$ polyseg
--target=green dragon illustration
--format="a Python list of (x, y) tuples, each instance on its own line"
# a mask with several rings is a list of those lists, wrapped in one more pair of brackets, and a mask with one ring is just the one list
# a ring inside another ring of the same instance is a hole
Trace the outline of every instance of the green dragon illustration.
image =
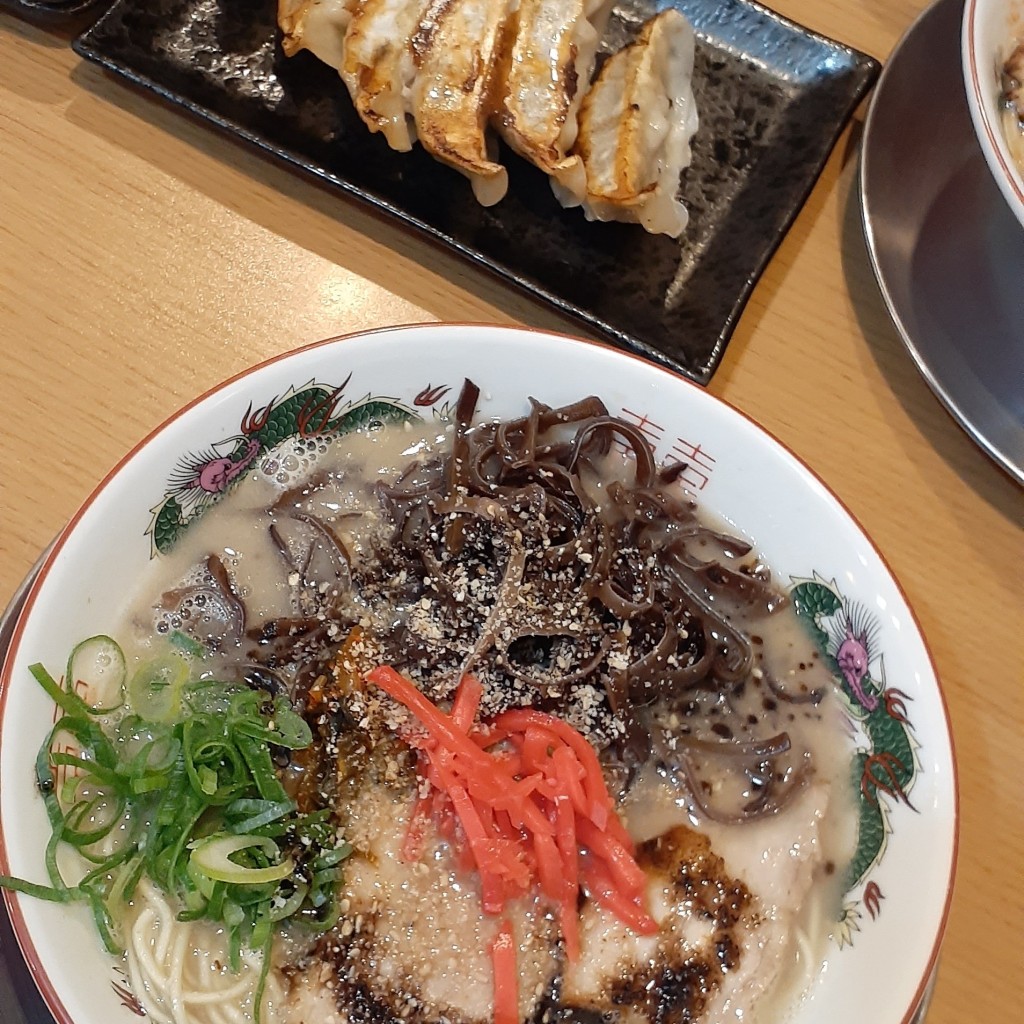
[[(256, 412), (249, 406), (241, 420), (239, 433), (216, 443), (209, 450), (184, 456), (170, 476), (164, 498), (153, 510), (149, 530), (154, 554), (168, 552), (182, 535), (211, 505), (215, 504), (248, 469), (283, 443), (293, 438), (332, 438), (379, 425), (420, 421), (423, 417), (394, 398), (367, 395), (355, 401), (342, 402), (342, 395), (351, 379), (351, 374), (340, 386), (334, 387), (312, 381), (299, 388), (291, 388), (282, 396), (273, 398)], [(433, 395), (427, 388), (415, 400), (423, 404)]]
[[(918, 771), (917, 746), (907, 712), (907, 703), (913, 699), (904, 691), (886, 686), (883, 659), (873, 655), (875, 627), (866, 611), (845, 601), (835, 584), (816, 579), (795, 582), (790, 594), (797, 615), (805, 622), (838, 681), (846, 710), (857, 729), (858, 744), (851, 762), (852, 782), (857, 799), (858, 835), (856, 849), (847, 870), (844, 887), (846, 895), (861, 893), (845, 903), (839, 936), (840, 945), (852, 943), (852, 932), (859, 930), (860, 902), (874, 920), (880, 912), (881, 888), (868, 876), (881, 860), (892, 830), (891, 807), (900, 802), (915, 811), (909, 795)], [(877, 679), (872, 676), (872, 662), (877, 663)]]

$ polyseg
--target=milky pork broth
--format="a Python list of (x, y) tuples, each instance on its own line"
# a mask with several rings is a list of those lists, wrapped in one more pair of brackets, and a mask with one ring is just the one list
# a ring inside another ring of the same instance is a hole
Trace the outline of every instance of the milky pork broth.
[[(856, 827), (847, 782), (850, 747), (830, 672), (776, 583), (748, 546), (699, 513), (678, 482), (679, 467), (657, 467), (644, 437), (591, 398), (560, 410), (535, 402), (522, 420), (471, 425), (478, 393), (467, 382), (451, 423), (390, 426), (363, 433), (286, 441), (198, 521), (157, 564), (127, 624), (129, 659), (144, 660), (174, 636), (205, 650), (194, 671), (286, 696), (313, 730), (311, 747), (274, 753), (283, 786), (304, 812), (325, 808), (353, 851), (343, 865), (336, 923), (323, 935), (287, 928), (277, 941), (265, 1018), (288, 1024), (400, 1021), (500, 1022), (539, 1019), (690, 1022), (781, 1020), (821, 965)], [(551, 843), (542, 820), (524, 847), (523, 804), (467, 802), (475, 789), (444, 774), (458, 760), (431, 733), (431, 709), (459, 723), (469, 677), (480, 685), (460, 734), (498, 764), (550, 815)], [(555, 734), (597, 752), (611, 810), (589, 803), (572, 778), (556, 793), (557, 770), (528, 777), (527, 755), (559, 760)], [(154, 931), (152, 914), (129, 950), (132, 981), (142, 1001), (168, 1002), (163, 982), (138, 968), (172, 940)], [(389, 690), (377, 666), (391, 666), (427, 700), (427, 712)], [(208, 1024), (216, 1011), (197, 1000), (175, 1024)], [(578, 826), (569, 849), (560, 813), (576, 800)], [(474, 840), (478, 819), (498, 838)], [(497, 848), (520, 851), (494, 868)], [(538, 716), (514, 726), (521, 707)], [(633, 879), (624, 903), (618, 877)], [(544, 859), (557, 844), (557, 869)]]

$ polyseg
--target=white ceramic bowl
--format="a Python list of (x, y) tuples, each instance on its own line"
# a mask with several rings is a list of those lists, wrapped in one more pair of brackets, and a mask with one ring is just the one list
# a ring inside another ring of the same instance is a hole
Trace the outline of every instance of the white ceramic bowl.
[(1024, 40), (1024, 0), (966, 0), (962, 22), (961, 45), (963, 72), (968, 105), (978, 140), (993, 177), (1015, 215), (1024, 227), (1024, 176), (1014, 160), (1007, 143), (1002, 124), (1000, 69), (1003, 62), (1018, 42)]
[[(702, 503), (749, 536), (786, 586), (809, 580), (832, 608), (823, 621), (835, 649), (852, 623), (867, 633), (866, 665), (856, 681), (877, 703), (875, 718), (898, 743), (880, 743), (863, 706), (851, 704), (859, 746), (872, 760), (874, 774), (866, 786), (880, 830), (860, 844), (868, 868), (844, 897), (844, 923), (821, 974), (791, 1024), (902, 1024), (911, 1020), (933, 969), (950, 899), (956, 840), (956, 784), (948, 720), (929, 653), (902, 592), (871, 542), (829, 490), (789, 452), (744, 416), (683, 379), (643, 361), (605, 347), (537, 332), (492, 327), (434, 325), (402, 328), (335, 340), (276, 358), (222, 385), (177, 414), (131, 452), (97, 489), (58, 540), (27, 598), (0, 681), (0, 870), (41, 881), (48, 822), (33, 783), (33, 761), (54, 709), (27, 672), (39, 660), (58, 670), (71, 647), (83, 637), (109, 630), (134, 582), (154, 554), (149, 528), (169, 492), (169, 473), (192, 453), (218, 451), (220, 442), (246, 434), (246, 414), (314, 381), (329, 390), (352, 376), (339, 401), (359, 403), (367, 396), (390, 396), (408, 411), (430, 418), (434, 404), (450, 400), (466, 375), (482, 386), (482, 416), (519, 414), (530, 394), (555, 405), (595, 392), (617, 413), (642, 424), (663, 458), (681, 458), (690, 465), (683, 479)], [(47, 1003), (59, 1024), (137, 1024), (113, 986), (124, 981), (101, 950), (85, 912), (5, 894), (19, 941)], [(904, 769), (904, 803), (891, 785), (894, 756)]]

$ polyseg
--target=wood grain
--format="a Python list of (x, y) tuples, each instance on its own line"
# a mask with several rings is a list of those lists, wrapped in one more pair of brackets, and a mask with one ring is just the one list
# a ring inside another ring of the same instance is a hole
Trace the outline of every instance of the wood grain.
[[(566, 323), (463, 264), (175, 114), (78, 61), (64, 42), (5, 15), (0, 18), (0, 330), (4, 372), (0, 417), (0, 602), (10, 595), (44, 547), (118, 457), (186, 400), (257, 360), (318, 337), (390, 324), (441, 319), (523, 323), (565, 329)], [(958, 880), (930, 1023), (997, 1022), (1018, 1018), (1024, 845), (1024, 663), (1024, 494), (984, 456), (936, 402), (903, 349), (875, 286), (861, 234), (854, 177), (859, 119), (840, 141), (819, 183), (757, 289), (711, 391), (752, 416), (803, 458), (841, 498), (878, 544), (914, 605), (942, 677), (959, 753), (962, 827)], [(884, 58), (923, 5), (919, 0), (776, 0), (774, 7), (793, 19)]]

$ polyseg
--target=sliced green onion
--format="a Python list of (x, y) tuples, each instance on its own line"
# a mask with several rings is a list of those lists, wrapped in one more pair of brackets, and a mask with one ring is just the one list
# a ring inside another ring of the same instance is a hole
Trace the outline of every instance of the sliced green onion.
[(279, 802), (286, 800), (287, 796), (276, 774), (267, 746), (247, 736), (239, 736), (236, 741), (238, 749), (244, 759), (262, 798), (270, 801)]
[(127, 863), (112, 885), (108, 898), (109, 903), (116, 904), (129, 901), (133, 896), (137, 885), (145, 869), (145, 860), (137, 852), (132, 859)]
[(100, 893), (89, 887), (84, 890), (92, 911), (95, 925), (106, 950), (114, 956), (120, 956), (125, 952), (114, 936), (112, 928), (113, 923), (108, 909)]
[(205, 656), (207, 650), (197, 640), (180, 630), (175, 630), (169, 635), (169, 640), (172, 645), (185, 654), (194, 658), (200, 658)]
[(286, 919), (296, 913), (302, 905), (310, 888), (305, 882), (299, 882), (290, 896), (278, 905), (272, 904), (270, 910), (270, 919), (275, 922)]
[(229, 899), (225, 899), (222, 911), (222, 919), (230, 927), (238, 927), (245, 921), (245, 914), (241, 906)]
[(261, 1024), (262, 1002), (269, 970), (272, 948), (273, 937), (272, 933), (267, 936), (262, 949), (262, 960), (260, 974), (255, 989), (253, 1000), (253, 1014), (254, 1024)]
[(309, 726), (302, 717), (292, 710), (282, 698), (275, 700), (273, 726), (270, 732), (270, 741), (276, 745), (290, 749), (303, 749), (309, 746), (312, 741), (312, 734)]
[(15, 877), (9, 876), (0, 876), (0, 887), (4, 888), (30, 896), (52, 902), (65, 903), (76, 901), (82, 899), (82, 892), (77, 888), (46, 886)]
[(101, 792), (90, 798), (80, 800), (67, 812), (62, 840), (70, 845), (77, 847), (84, 847), (93, 845), (105, 838), (123, 817), (126, 801), (121, 795)]
[(153, 773), (136, 777), (131, 779), (131, 790), (134, 795), (143, 795), (148, 793), (166, 788), (168, 781), (168, 775), (161, 773)]
[[(191, 658), (169, 648), (139, 668), (125, 684), (116, 667), (124, 656), (110, 637), (93, 637), (73, 650), (64, 686), (38, 664), (30, 672), (62, 712), (41, 745), (35, 760), (35, 779), (52, 828), (43, 859), (50, 885), (0, 876), (0, 886), (53, 901), (88, 903), (105, 948), (119, 951), (118, 921), (144, 875), (180, 904), (179, 920), (208, 919), (225, 929), (230, 965), (238, 969), (242, 947), (264, 951), (264, 971), (256, 998), (257, 1014), (275, 927), (288, 918), (319, 932), (330, 928), (339, 916), (337, 893), (342, 861), (351, 850), (337, 841), (335, 821), (327, 808), (302, 815), (283, 787), (271, 755), (274, 746), (297, 750), (311, 742), (309, 727), (282, 696), (273, 700), (238, 683), (225, 683), (208, 676), (191, 681)], [(72, 846), (90, 866), (77, 886), (66, 883), (57, 864), (60, 846)], [(99, 697), (98, 679), (106, 692), (124, 686), (125, 705), (118, 709), (114, 696)], [(85, 700), (75, 689), (84, 682)]]
[(241, 962), (241, 939), (239, 927), (227, 927), (228, 947), (228, 965), (232, 973), (236, 973), (240, 970)]
[(153, 722), (171, 723), (178, 720), (182, 711), (182, 695), (189, 676), (189, 668), (185, 657), (173, 652), (159, 655), (140, 665), (129, 681), (127, 689), (128, 701), (134, 711), (143, 719)]
[[(340, 917), (340, 906), (337, 893), (332, 891), (329, 898), (320, 903), (317, 909), (317, 916), (310, 922), (307, 917), (307, 923), (316, 931), (322, 933), (327, 932), (335, 926)], [(320, 908), (326, 905), (327, 909), (326, 913), (321, 916), (319, 914)]]
[(261, 948), (273, 932), (273, 923), (270, 914), (270, 901), (264, 901), (256, 915), (251, 938), (251, 945), (256, 948)]
[(237, 814), (246, 814), (247, 816), (237, 821), (231, 821), (226, 830), (235, 834), (249, 834), (296, 811), (296, 803), (290, 800), (278, 801), (256, 800), (237, 800), (225, 809), (225, 815), (229, 818)]
[(63, 836), (63, 820), (60, 825), (54, 829), (48, 842), (44, 855), (44, 863), (53, 888), (58, 889), (68, 890), (69, 888), (60, 873), (57, 861), (57, 850)]
[(295, 868), (293, 858), (288, 857), (279, 864), (258, 868), (245, 867), (230, 859), (234, 855), (250, 850), (261, 850), (269, 857), (278, 855), (279, 849), (273, 840), (258, 836), (220, 835), (202, 841), (193, 846), (190, 862), (203, 874), (212, 879), (233, 884), (252, 885), (278, 881), (289, 876)]
[(86, 691), (83, 699), (92, 713), (98, 715), (108, 714), (123, 706), (126, 674), (125, 658), (121, 647), (109, 636), (97, 635), (81, 642), (72, 651), (68, 660), (65, 676), (65, 685), (68, 691), (77, 693), (77, 685), (81, 684)]
[[(82, 757), (70, 753), (56, 752), (50, 755), (50, 762), (55, 766), (61, 765), (80, 769), (91, 776), (98, 782), (105, 785), (116, 785), (120, 780), (117, 773), (103, 767), (90, 758)], [(81, 776), (70, 776), (67, 781), (71, 783), (76, 787), (82, 780)]]
[(44, 690), (65, 713), (74, 717), (82, 716), (91, 713), (89, 706), (76, 694), (66, 690), (57, 683), (41, 664), (37, 663), (29, 666), (29, 671)]
[(102, 880), (106, 876), (111, 874), (113, 870), (129, 860), (137, 851), (133, 843), (126, 846), (119, 851), (99, 861), (97, 867), (81, 879), (80, 886), (87, 886)]
[(312, 866), (313, 870), (317, 871), (336, 866), (343, 860), (350, 855), (352, 851), (352, 847), (346, 843), (344, 843), (332, 850), (328, 851), (313, 861)]

